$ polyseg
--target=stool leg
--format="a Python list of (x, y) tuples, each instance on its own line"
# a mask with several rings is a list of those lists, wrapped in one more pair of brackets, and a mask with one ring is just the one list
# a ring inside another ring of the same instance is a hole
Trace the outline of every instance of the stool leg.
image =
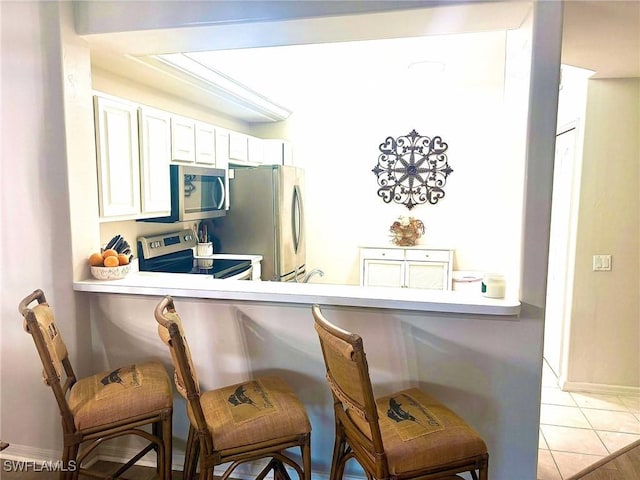
[[(164, 476), (164, 466), (165, 458), (163, 455), (164, 449), (158, 444), (154, 444), (153, 448), (156, 453), (156, 473), (159, 479), (163, 480), (167, 477)], [(163, 425), (161, 420), (155, 421), (151, 424), (152, 435), (158, 439), (158, 440), (162, 439), (162, 429)]]
[(304, 475), (304, 480), (311, 480), (311, 448), (310, 450), (311, 437), (310, 433), (306, 435), (305, 442), (301, 448), (302, 450), (303, 471)]
[(292, 480), (285, 468), (282, 462), (278, 460), (272, 460), (271, 463), (272, 464), (273, 478), (275, 480)]
[(330, 480), (341, 480), (344, 468), (342, 464), (342, 460), (345, 454), (346, 442), (341, 426), (336, 423), (336, 433), (334, 441), (334, 446), (330, 476)]
[(80, 466), (78, 463), (73, 464), (75, 468), (72, 472), (70, 462), (72, 461), (76, 461), (79, 449), (79, 445), (75, 444), (73, 445), (68, 445), (63, 448), (63, 467), (61, 471), (59, 476), (61, 480), (71, 480), (79, 478)]
[(480, 470), (480, 480), (488, 480), (488, 456), (482, 464)]
[(166, 480), (171, 480), (172, 476), (172, 411), (170, 411), (163, 417), (162, 424), (162, 438), (165, 454), (164, 459), (162, 477)]
[(196, 431), (190, 424), (189, 428), (185, 454), (185, 461), (183, 469), (183, 480), (193, 480), (195, 476), (199, 454), (199, 439)]

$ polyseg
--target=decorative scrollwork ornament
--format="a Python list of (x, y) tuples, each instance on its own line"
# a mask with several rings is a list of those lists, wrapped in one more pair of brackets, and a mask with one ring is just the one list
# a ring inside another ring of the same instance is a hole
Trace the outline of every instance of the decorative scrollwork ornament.
[(389, 137), (378, 147), (381, 152), (378, 158), (378, 164), (371, 170), (377, 177), (377, 181), (379, 186), (378, 193), (385, 203), (395, 202), (404, 205), (410, 210), (416, 205), (425, 203), (436, 204), (445, 195), (444, 188), (447, 178), (454, 170), (449, 166), (445, 152), (448, 148), (447, 143), (443, 142), (441, 136), (428, 137), (420, 135), (413, 129), (408, 135), (395, 138)]

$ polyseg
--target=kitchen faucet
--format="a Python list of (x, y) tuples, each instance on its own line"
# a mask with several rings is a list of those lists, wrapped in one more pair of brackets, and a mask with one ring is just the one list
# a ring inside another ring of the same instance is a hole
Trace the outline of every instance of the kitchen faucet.
[[(315, 268), (306, 274), (303, 279), (301, 283), (308, 283), (311, 277), (317, 274), (321, 276), (324, 276), (324, 272), (320, 269), (319, 268)], [(297, 281), (298, 276), (296, 274), (295, 279), (296, 283), (298, 280)]]

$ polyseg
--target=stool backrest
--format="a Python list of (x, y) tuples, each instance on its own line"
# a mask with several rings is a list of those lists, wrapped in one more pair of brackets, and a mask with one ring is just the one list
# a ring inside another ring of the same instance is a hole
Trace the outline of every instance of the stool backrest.
[(173, 300), (171, 296), (165, 296), (158, 304), (154, 311), (155, 318), (158, 323), (158, 333), (161, 339), (169, 348), (173, 365), (175, 369), (174, 378), (177, 391), (186, 399), (193, 414), (199, 433), (206, 436), (207, 447), (213, 450), (212, 438), (209, 434), (200, 399), (200, 386), (187, 341), (184, 333), (181, 319), (175, 309)]
[[(23, 299), (20, 303), (18, 309), (23, 318), (23, 325), (26, 331), (31, 335), (43, 365), (43, 381), (51, 387), (57, 402), (63, 421), (63, 428), (66, 433), (70, 433), (76, 430), (72, 414), (66, 398), (67, 393), (76, 382), (76, 377), (68, 357), (68, 352), (56, 323), (52, 309), (47, 302), (43, 291), (38, 289)], [(37, 304), (32, 309), (28, 306), (37, 300)]]
[[(380, 432), (379, 420), (362, 340), (359, 335), (345, 331), (329, 322), (323, 315), (319, 306), (314, 304), (312, 311), (315, 322), (315, 328), (318, 334), (326, 368), (326, 379), (333, 394), (336, 420), (344, 428), (347, 438), (352, 439), (349, 443), (354, 449), (361, 449), (358, 456), (362, 460), (369, 459), (371, 467), (386, 470), (387, 464)], [(355, 414), (368, 424), (370, 432), (362, 432), (352, 419)]]

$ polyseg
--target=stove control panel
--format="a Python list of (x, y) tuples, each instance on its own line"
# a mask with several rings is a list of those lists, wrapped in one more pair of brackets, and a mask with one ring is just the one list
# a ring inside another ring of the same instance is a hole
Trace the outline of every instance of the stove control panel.
[(147, 260), (164, 255), (189, 249), (195, 247), (197, 242), (195, 233), (189, 229), (188, 229), (151, 236), (142, 236), (137, 238), (138, 244), (140, 248), (142, 257)]

